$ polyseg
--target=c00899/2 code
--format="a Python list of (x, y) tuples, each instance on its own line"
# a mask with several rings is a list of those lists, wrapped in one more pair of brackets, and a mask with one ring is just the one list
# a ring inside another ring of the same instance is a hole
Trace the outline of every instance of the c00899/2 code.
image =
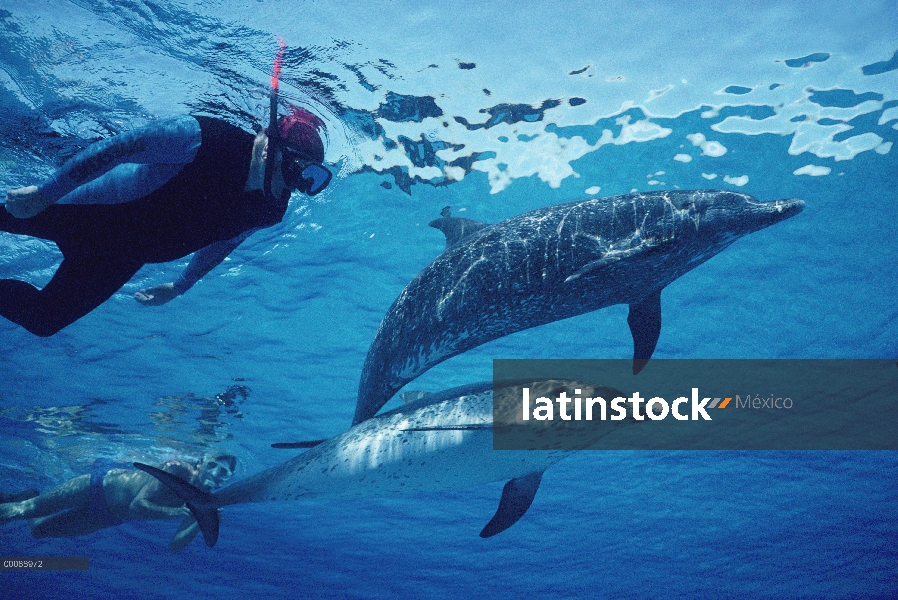
[(0, 557), (0, 570), (8, 571), (9, 570), (85, 570), (89, 569), (89, 559), (86, 557)]

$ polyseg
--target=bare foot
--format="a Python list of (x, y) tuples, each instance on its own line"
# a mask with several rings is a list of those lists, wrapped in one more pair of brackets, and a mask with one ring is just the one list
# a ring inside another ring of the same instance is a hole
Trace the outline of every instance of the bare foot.
[(6, 210), (16, 218), (27, 218), (35, 216), (44, 210), (52, 203), (45, 198), (37, 186), (28, 186), (26, 187), (7, 191)]

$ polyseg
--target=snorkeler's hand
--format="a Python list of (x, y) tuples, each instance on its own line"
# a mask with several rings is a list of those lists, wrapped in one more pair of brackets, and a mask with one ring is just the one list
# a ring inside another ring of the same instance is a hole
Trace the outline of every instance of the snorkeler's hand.
[(52, 202), (48, 201), (37, 186), (28, 186), (26, 187), (7, 191), (6, 210), (16, 218), (27, 218), (32, 217), (38, 214), (48, 207)]
[(178, 291), (174, 287), (173, 283), (168, 283), (141, 290), (135, 294), (135, 299), (145, 306), (156, 306), (165, 304), (179, 295)]

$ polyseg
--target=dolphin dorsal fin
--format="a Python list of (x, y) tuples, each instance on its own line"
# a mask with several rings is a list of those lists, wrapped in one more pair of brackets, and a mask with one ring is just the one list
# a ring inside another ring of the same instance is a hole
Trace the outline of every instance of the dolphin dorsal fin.
[(488, 224), (464, 218), (452, 217), (450, 207), (446, 206), (441, 210), (441, 218), (430, 221), (429, 226), (433, 227), (442, 231), (446, 238), (446, 249), (453, 247), (465, 238), (489, 225)]
[(531, 505), (540, 484), (543, 471), (535, 471), (525, 475), (508, 481), (504, 487), (498, 509), (493, 517), (480, 533), (480, 537), (484, 538), (493, 536), (512, 526), (524, 515)]

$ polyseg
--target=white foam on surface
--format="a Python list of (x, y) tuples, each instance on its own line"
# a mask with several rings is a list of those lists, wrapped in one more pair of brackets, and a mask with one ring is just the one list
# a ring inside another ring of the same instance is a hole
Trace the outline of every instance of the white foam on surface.
[[(495, 157), (476, 162), (474, 170), (487, 172), (493, 194), (505, 190), (513, 179), (535, 176), (553, 188), (576, 173), (570, 163), (606, 144), (647, 143), (671, 133), (653, 121), (700, 109), (702, 118), (717, 119), (726, 107), (769, 107), (776, 114), (760, 120), (734, 114), (711, 126), (714, 131), (750, 135), (769, 133), (794, 137), (789, 152), (847, 161), (868, 150), (887, 151), (879, 135), (858, 125), (854, 137), (834, 142), (853, 118), (882, 109), (884, 103), (898, 99), (898, 70), (867, 77), (860, 67), (890, 59), (897, 44), (893, 0), (841, 1), (757, 5), (747, 0), (708, 5), (697, 0), (653, 6), (651, 11), (633, 11), (625, 3), (612, 3), (598, 11), (588, 3), (544, 2), (523, 10), (510, 0), (498, 0), (471, 8), (462, 28), (445, 26), (457, 20), (457, 6), (446, 1), (422, 4), (409, 0), (373, 0), (348, 12), (322, 2), (312, 29), (302, 11), (267, 10), (237, 2), (198, 4), (192, 9), (238, 25), (242, 31), (279, 32), (290, 46), (319, 49), (312, 62), (284, 75), (281, 88), (316, 103), (314, 92), (296, 87), (309, 67), (335, 76), (334, 99), (340, 105), (372, 113), (388, 139), (431, 140), (466, 146), (462, 151), (439, 151), (444, 160), (494, 151)], [(84, 97), (83, 81), (96, 83), (95, 72), (105, 72), (110, 86), (125, 86), (129, 97), (141, 97), (147, 113), (159, 117), (184, 111), (169, 99), (221, 91), (213, 72), (145, 45), (134, 50), (122, 41), (123, 51), (108, 58), (140, 65), (140, 69), (100, 68), (88, 61), (56, 60), (50, 72), (67, 85), (57, 90), (61, 100)], [(466, 171), (461, 167), (413, 165), (402, 146), (394, 147), (345, 131), (336, 115), (322, 114), (332, 134), (328, 160), (342, 159), (339, 177), (367, 166), (379, 173), (398, 167), (411, 177), (437, 182), (462, 180)], [(433, 98), (444, 115), (419, 122), (394, 123), (376, 114), (388, 93)], [(484, 111), (504, 103), (539, 105), (550, 98), (560, 101), (539, 120), (471, 130), (454, 120), (457, 116), (472, 124), (485, 123), (491, 116)], [(17, 7), (17, 15), (34, 15), (35, 28), (77, 38), (83, 33), (71, 24), (72, 5), (64, 9)], [(591, 126), (606, 118), (619, 118), (620, 136), (604, 132), (598, 144), (553, 135), (546, 127)], [(825, 107), (810, 101), (816, 91), (846, 90), (883, 96), (852, 107)], [(252, 59), (221, 65), (265, 87), (271, 62)], [(146, 91), (158, 81), (140, 72), (159, 68), (166, 70), (167, 94)], [(728, 149), (718, 141), (705, 139), (700, 146), (705, 157), (722, 157)], [(830, 57), (795, 69), (784, 61), (825, 51)], [(890, 107), (879, 118), (880, 126), (898, 118), (898, 107)], [(14, 82), (0, 73), (0, 85), (23, 99)], [(265, 111), (264, 94), (250, 102), (249, 112)], [(637, 107), (648, 116), (635, 122), (624, 112)], [(105, 43), (116, 31), (104, 29), (100, 41)], [(729, 93), (730, 85), (750, 90), (745, 93)], [(564, 39), (563, 47), (545, 41)], [(515, 143), (499, 143), (500, 135)]]
[[(472, 169), (487, 173), (492, 195), (501, 192), (516, 178), (535, 176), (557, 189), (567, 177), (579, 177), (569, 163), (608, 144), (621, 145), (636, 142), (644, 142), (665, 137), (671, 133), (671, 129), (662, 127), (648, 120), (642, 120), (631, 123), (629, 114), (615, 120), (622, 129), (617, 137), (608, 129), (603, 130), (601, 137), (592, 145), (580, 136), (562, 137), (552, 132), (544, 132), (545, 124), (540, 122), (501, 123), (492, 127), (470, 130), (457, 123), (450, 123), (442, 132), (444, 139), (451, 139), (451, 143), (462, 148), (447, 148), (436, 152), (436, 156), (448, 163), (469, 155), (471, 147), (478, 148), (478, 152), (495, 154), (472, 163)], [(385, 171), (394, 166), (405, 167), (410, 175), (428, 178), (441, 176), (443, 172), (433, 167), (415, 167), (403, 151), (388, 151), (381, 140), (369, 140), (359, 145), (361, 159), (377, 171)], [(415, 130), (416, 123), (399, 123), (385, 122), (384, 127), (389, 138), (400, 135), (414, 139), (409, 133)], [(524, 140), (514, 144), (503, 143), (500, 138), (513, 138)], [(457, 179), (463, 176), (461, 168), (452, 171), (452, 178)], [(451, 167), (444, 172), (449, 176)]]
[(821, 158), (833, 158), (837, 161), (853, 159), (857, 154), (866, 151), (873, 150), (883, 143), (883, 139), (875, 133), (865, 133), (837, 142), (833, 141), (832, 136), (822, 139), (808, 135), (795, 135), (789, 149), (789, 154), (798, 155), (807, 152), (811, 153)]
[(724, 175), (723, 180), (727, 183), (737, 186), (742, 186), (746, 185), (749, 181), (748, 175), (744, 175), (736, 177)]
[(723, 145), (716, 141), (707, 140), (704, 134), (698, 133), (689, 134), (685, 137), (695, 146), (701, 148), (702, 152), (702, 155), (713, 157), (719, 157), (725, 154), (727, 150)]
[(830, 167), (811, 165), (809, 164), (794, 171), (793, 174), (796, 175), (823, 176), (828, 175), (832, 172)]
[(884, 125), (890, 121), (898, 119), (898, 106), (893, 106), (883, 111), (877, 124), (880, 125)]
[[(456, 30), (439, 25), (454, 19), (452, 5), (433, 4), (423, 8), (410, 1), (388, 4), (376, 0), (359, 14), (379, 33), (363, 40), (352, 52), (370, 55), (370, 65), (387, 56), (404, 76), (401, 81), (368, 66), (362, 69), (370, 86), (403, 94), (433, 96), (445, 116), (420, 123), (394, 123), (377, 118), (391, 141), (401, 134), (415, 141), (434, 131), (442, 141), (465, 149), (438, 151), (439, 158), (450, 161), (477, 153), (496, 153), (473, 164), (473, 170), (487, 173), (492, 194), (504, 191), (514, 179), (535, 176), (553, 188), (577, 174), (570, 163), (606, 144), (645, 143), (669, 135), (654, 119), (675, 117), (703, 107), (702, 118), (718, 119), (726, 107), (763, 107), (775, 113), (764, 120), (732, 115), (710, 125), (715, 132), (751, 135), (770, 133), (794, 137), (788, 153), (846, 160), (883, 145), (874, 132), (859, 129), (853, 137), (836, 142), (833, 138), (848, 129), (850, 119), (881, 109), (884, 102), (898, 99), (898, 71), (865, 77), (859, 67), (889, 59), (896, 45), (891, 2), (844, 3), (833, 0), (813, 5), (793, 4), (761, 7), (742, 2), (715, 5), (713, 12), (698, 2), (659, 7), (637, 14), (617, 5), (598, 12), (588, 6), (547, 3), (523, 11), (503, 0), (476, 8), (477, 17)], [(457, 181), (465, 176), (460, 166), (437, 169), (415, 167), (403, 156), (404, 148), (386, 150), (378, 143), (363, 142), (359, 162), (381, 172), (397, 165), (414, 178)], [(491, 117), (485, 110), (503, 103), (537, 106), (547, 99), (559, 99), (559, 106), (545, 111), (542, 120), (470, 130), (454, 121), (457, 115), (471, 124), (484, 123)], [(574, 137), (565, 146), (546, 126), (591, 126), (607, 118), (616, 118), (621, 134), (604, 131), (595, 145)], [(883, 95), (883, 100), (868, 100), (854, 107), (826, 107), (810, 101), (816, 91), (844, 90)], [(357, 107), (376, 111), (381, 96), (350, 85), (339, 97)], [(425, 30), (441, 31), (439, 47), (409, 35), (408, 21)], [(719, 140), (704, 139), (696, 145), (705, 157), (718, 158), (728, 152)], [(821, 52), (830, 58), (798, 68), (787, 66), (784, 61)], [(546, 46), (543, 41), (557, 35), (566, 41), (564, 49)], [(845, 23), (865, 23), (863, 41)], [(649, 118), (635, 121), (625, 111), (640, 108)], [(387, 16), (398, 11), (408, 14), (401, 25)], [(898, 110), (890, 107), (880, 120), (895, 120)], [(620, 11), (627, 11), (628, 27), (619, 26)], [(458, 70), (459, 61), (474, 63), (477, 68)], [(326, 42), (320, 31), (305, 43)], [(528, 67), (509, 72), (509, 60)], [(746, 93), (726, 92), (730, 85), (748, 89)], [(566, 102), (571, 97), (585, 100), (573, 107)], [(747, 35), (752, 38), (752, 52), (745, 52)], [(754, 18), (749, 24), (742, 17), (748, 9)], [(631, 31), (647, 31), (652, 35), (632, 36)], [(684, 153), (674, 160), (689, 162)], [(739, 35), (732, 34), (737, 21)]]

